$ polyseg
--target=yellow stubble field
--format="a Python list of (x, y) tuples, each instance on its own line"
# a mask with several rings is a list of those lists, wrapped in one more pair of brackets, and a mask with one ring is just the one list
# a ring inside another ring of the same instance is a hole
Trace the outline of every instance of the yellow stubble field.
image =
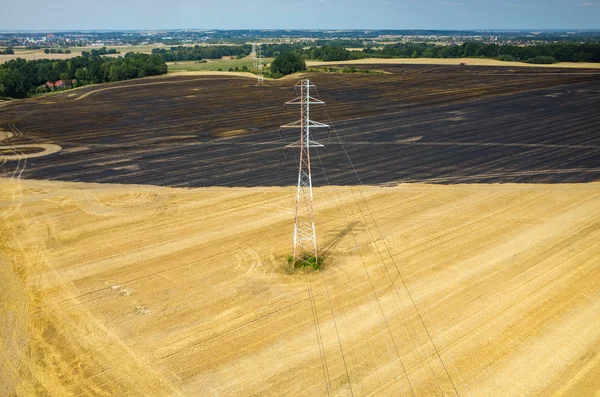
[(0, 294), (0, 395), (100, 396), (349, 395), (409, 396), (452, 395), (470, 396), (567, 395), (597, 395), (600, 388), (600, 222), (600, 184), (557, 185), (400, 185), (393, 187), (321, 187), (314, 190), (319, 245), (327, 263), (322, 271), (286, 271), (286, 256), (290, 253), (293, 224), (292, 187), (175, 189), (160, 187), (1, 179), (0, 184), (0, 269), (3, 285)]

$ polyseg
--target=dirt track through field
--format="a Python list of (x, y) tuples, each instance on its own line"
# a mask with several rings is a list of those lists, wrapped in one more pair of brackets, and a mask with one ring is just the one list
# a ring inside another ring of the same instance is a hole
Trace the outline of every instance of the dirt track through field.
[[(290, 187), (176, 189), (159, 187), (0, 179), (0, 272), (4, 284), (0, 296), (0, 390), (1, 394), (68, 396), (89, 395), (190, 396), (248, 395), (417, 396), (595, 395), (600, 389), (600, 317), (600, 184), (508, 185), (401, 185), (394, 187), (320, 187), (315, 190), (318, 239), (328, 265), (320, 272), (287, 274), (283, 267), (290, 248), (293, 223)], [(17, 184), (22, 195), (7, 195)]]

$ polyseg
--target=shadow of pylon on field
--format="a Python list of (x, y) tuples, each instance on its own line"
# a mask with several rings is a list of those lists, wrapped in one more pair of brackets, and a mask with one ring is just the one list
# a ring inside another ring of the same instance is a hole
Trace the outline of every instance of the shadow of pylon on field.
[[(325, 233), (326, 237), (331, 235), (322, 247), (320, 251), (321, 252), (320, 256), (325, 260), (333, 251), (343, 239), (346, 236), (355, 230), (360, 231), (364, 231), (364, 224), (358, 221), (354, 221), (349, 223), (346, 227), (341, 230), (333, 230)], [(331, 234), (335, 234), (332, 237)]]

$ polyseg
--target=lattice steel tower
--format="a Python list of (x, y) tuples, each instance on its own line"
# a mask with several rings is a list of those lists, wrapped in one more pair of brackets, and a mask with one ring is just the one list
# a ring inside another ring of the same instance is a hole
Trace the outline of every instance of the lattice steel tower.
[(253, 61), (253, 65), (257, 70), (257, 85), (263, 85), (264, 80), (263, 73), (263, 68), (262, 49), (261, 44), (253, 44), (252, 47)]
[(296, 85), (296, 89), (300, 91), (300, 96), (286, 103), (286, 105), (300, 105), (301, 113), (301, 120), (281, 126), (282, 129), (289, 128), (300, 128), (300, 140), (285, 147), (287, 148), (299, 148), (299, 163), (297, 193), (295, 203), (295, 221), (293, 247), (293, 262), (304, 259), (306, 255), (313, 255), (317, 259), (318, 255), (313, 204), (310, 152), (310, 148), (324, 148), (323, 144), (310, 140), (310, 132), (312, 128), (330, 128), (327, 125), (310, 119), (310, 105), (323, 104), (325, 103), (310, 96), (310, 89), (315, 87), (309, 79), (302, 79)]

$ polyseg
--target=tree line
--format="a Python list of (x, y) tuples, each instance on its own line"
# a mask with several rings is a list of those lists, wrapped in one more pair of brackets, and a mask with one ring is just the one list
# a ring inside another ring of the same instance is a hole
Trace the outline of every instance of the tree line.
[(262, 57), (277, 57), (280, 55), (290, 52), (301, 52), (304, 46), (302, 43), (297, 43), (293, 44), (263, 44), (261, 47)]
[(341, 61), (353, 59), (362, 59), (367, 57), (390, 58), (490, 58), (505, 61), (518, 61), (532, 63), (577, 62), (600, 62), (600, 43), (590, 43), (574, 44), (570, 43), (544, 44), (526, 46), (487, 44), (476, 42), (470, 42), (460, 45), (439, 45), (424, 43), (399, 43), (391, 45), (387, 45), (382, 48), (366, 48), (361, 51), (349, 51), (343, 48), (335, 46), (312, 47), (301, 52), (306, 59), (317, 59), (325, 61)]
[(360, 48), (366, 47), (364, 40), (360, 39), (326, 39), (328, 40), (318, 39), (320, 40), (315, 40), (311, 42), (305, 42), (304, 45), (306, 46), (317, 47), (330, 46), (337, 47)]
[(352, 59), (356, 59), (353, 53), (356, 51), (349, 51), (342, 47), (334, 46), (323, 46), (321, 47), (312, 47), (303, 51), (303, 55), (308, 59), (316, 59), (324, 61), (343, 61)]
[(59, 48), (59, 49), (52, 48), (50, 49), (47, 48), (43, 50), (45, 54), (71, 54), (71, 50), (67, 49), (63, 51), (63, 50)]
[[(196, 45), (194, 46), (173, 46), (168, 49), (164, 48), (154, 48), (151, 53), (159, 56), (166, 62), (194, 60), (213, 59), (219, 59), (225, 56), (233, 56), (239, 58), (243, 58), (249, 55), (252, 50), (252, 46), (248, 44), (242, 45), (205, 46)], [(261, 49), (262, 57), (276, 57), (288, 52), (302, 52), (303, 44), (262, 44)]]
[(136, 53), (129, 53), (122, 57), (114, 58), (94, 56), (87, 52), (83, 52), (81, 56), (65, 60), (26, 60), (19, 58), (0, 64), (0, 97), (23, 98), (39, 93), (47, 92), (53, 89), (54, 84), (49, 85), (45, 83), (53, 83), (62, 80), (66, 88), (91, 84), (110, 82), (163, 74), (167, 73), (167, 66), (160, 56)]
[[(105, 48), (107, 47), (103, 47), (99, 49), (92, 49), (90, 53), (92, 57), (93, 56), (99, 56), (113, 54), (120, 54), (120, 52), (113, 48), (109, 49)], [(85, 52), (82, 52), (82, 56), (83, 54)]]
[(600, 62), (600, 43), (594, 43), (572, 44), (574, 43), (543, 44), (524, 46), (489, 44), (477, 42), (468, 42), (461, 45), (440, 45), (420, 43), (400, 43), (392, 45), (388, 45), (381, 49), (364, 49), (363, 53), (373, 56), (383, 57), (422, 58), (493, 58), (503, 60), (536, 63), (545, 60), (549, 63), (558, 62)]
[(244, 57), (250, 54), (252, 48), (250, 45), (234, 46), (204, 46), (197, 45), (193, 46), (180, 46), (170, 47), (170, 49), (160, 48), (154, 48), (151, 54), (159, 56), (166, 62), (191, 60), (216, 59), (226, 56)]

